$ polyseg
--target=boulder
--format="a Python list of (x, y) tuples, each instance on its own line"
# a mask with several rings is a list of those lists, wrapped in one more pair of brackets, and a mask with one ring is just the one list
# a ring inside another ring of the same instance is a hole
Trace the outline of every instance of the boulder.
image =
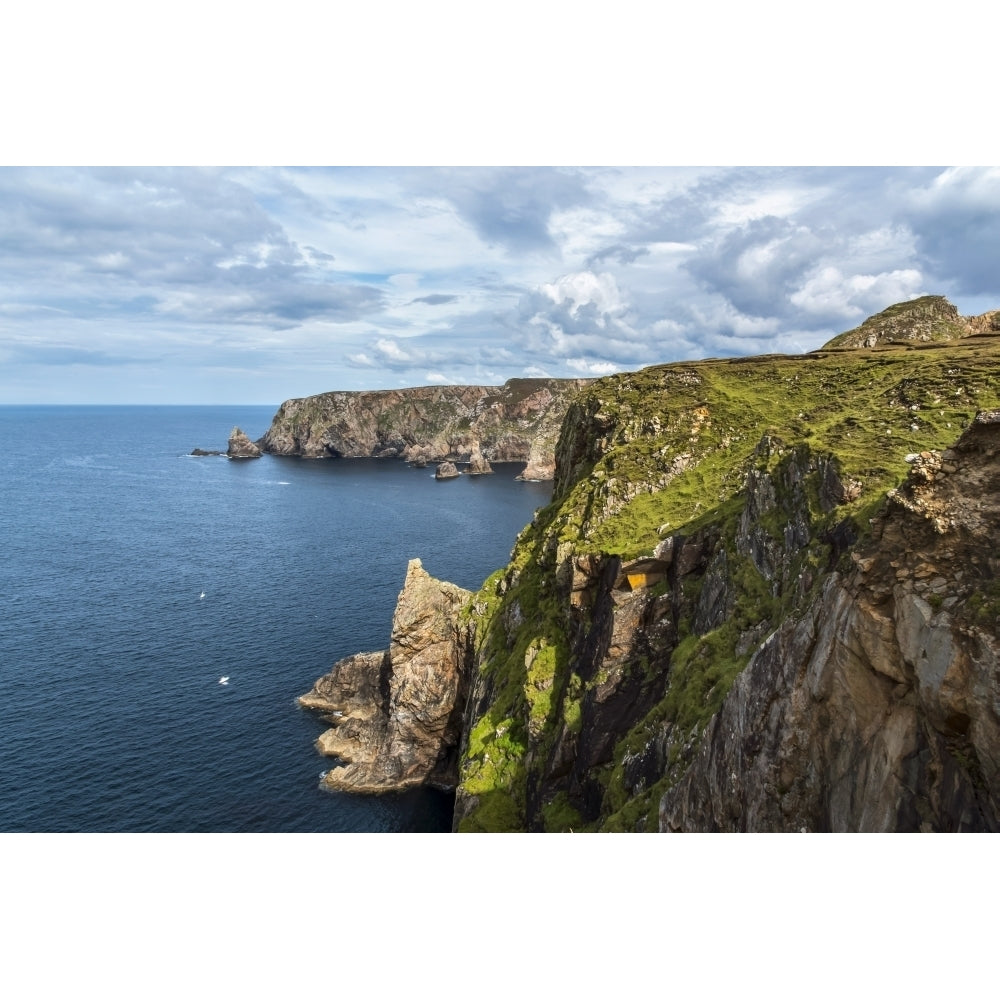
[(453, 462), (447, 461), (438, 465), (435, 474), (435, 478), (439, 480), (455, 478), (461, 474)]

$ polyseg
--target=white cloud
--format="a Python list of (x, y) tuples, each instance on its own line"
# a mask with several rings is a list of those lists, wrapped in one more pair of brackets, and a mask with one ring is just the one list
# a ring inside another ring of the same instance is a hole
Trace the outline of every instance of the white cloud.
[(877, 274), (845, 274), (836, 266), (826, 266), (808, 278), (801, 288), (790, 296), (792, 303), (807, 313), (834, 318), (842, 318), (846, 321), (861, 320), (878, 309), (877, 303), (894, 303), (917, 297), (924, 290), (921, 272), (912, 268)]
[[(623, 306), (620, 292), (614, 277), (608, 273), (597, 274), (587, 270), (562, 276), (554, 282), (541, 285), (541, 291), (557, 305), (567, 304), (569, 313), (573, 317), (577, 316), (582, 306), (594, 304), (599, 314), (614, 314), (622, 311)], [(603, 326), (603, 319), (599, 317), (598, 322)]]
[(919, 202), (960, 202), (966, 205), (996, 211), (1000, 197), (1000, 167), (954, 167), (946, 169), (937, 176), (928, 188), (917, 192), (915, 200)]
[(375, 342), (374, 348), (381, 357), (387, 360), (401, 362), (407, 362), (413, 359), (412, 355), (400, 348), (396, 342), (385, 338), (381, 338)]
[(745, 314), (737, 309), (728, 301), (716, 299), (691, 309), (698, 326), (689, 332), (696, 340), (712, 338), (712, 343), (731, 343), (733, 339), (751, 338), (757, 341), (777, 332), (780, 327), (780, 320), (775, 317), (762, 317)]
[(564, 259), (583, 259), (605, 246), (617, 242), (626, 230), (625, 222), (613, 213), (588, 207), (580, 206), (553, 213), (549, 221), (549, 232), (559, 246)]
[(801, 187), (756, 190), (752, 189), (741, 192), (741, 197), (720, 202), (714, 209), (714, 222), (723, 227), (737, 226), (754, 220), (772, 216), (780, 218), (789, 218), (794, 216), (800, 209), (821, 197), (825, 192), (821, 189)]
[(95, 263), (97, 267), (103, 270), (123, 270), (130, 261), (128, 257), (123, 253), (116, 251), (99, 255), (95, 259)]
[[(996, 261), (1000, 255), (1000, 168), (576, 169), (58, 169), (0, 168), (0, 318), (8, 356), (0, 372), (0, 392), (20, 400), (29, 374), (18, 359), (34, 358), (30, 384), (43, 386), (46, 358), (63, 369), (149, 363), (149, 371), (121, 387), (156, 384), (189, 399), (192, 369), (228, 387), (212, 399), (246, 401), (247, 372), (254, 372), (254, 392), (362, 388), (437, 380), (496, 383), (518, 374), (592, 374), (689, 357), (812, 347), (893, 303), (925, 292), (947, 294), (964, 313), (996, 307)], [(58, 394), (86, 393), (87, 381), (79, 377)], [(110, 381), (94, 379), (103, 394)]]
[(611, 374), (622, 369), (612, 362), (596, 361), (585, 358), (571, 358), (566, 360), (567, 367), (573, 371), (578, 372), (587, 377), (596, 377)]

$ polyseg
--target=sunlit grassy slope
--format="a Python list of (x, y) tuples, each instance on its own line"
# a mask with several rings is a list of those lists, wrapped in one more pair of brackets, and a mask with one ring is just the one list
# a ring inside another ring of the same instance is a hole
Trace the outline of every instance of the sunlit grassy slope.
[(765, 435), (788, 446), (806, 445), (815, 453), (833, 455), (843, 480), (856, 482), (860, 494), (837, 515), (851, 514), (877, 503), (905, 474), (908, 453), (949, 446), (978, 409), (1000, 406), (1000, 337), (982, 334), (947, 343), (874, 350), (826, 350), (800, 356), (768, 356), (661, 366), (602, 380), (584, 393), (581, 405), (600, 415), (600, 423), (616, 429), (594, 462), (579, 464), (559, 482), (561, 534), (584, 550), (633, 556), (651, 551), (664, 524), (673, 532), (709, 515), (739, 489), (747, 463)]
[[(657, 797), (681, 774), (698, 734), (719, 706), (753, 648), (745, 637), (774, 628), (807, 595), (764, 580), (736, 543), (737, 525), (746, 500), (745, 481), (750, 469), (775, 471), (795, 452), (833, 468), (847, 495), (835, 506), (819, 502), (816, 473), (804, 487), (811, 542), (795, 554), (786, 579), (817, 581), (830, 566), (829, 533), (835, 524), (851, 522), (853, 537), (863, 537), (888, 492), (905, 478), (910, 453), (950, 447), (979, 410), (1000, 408), (1000, 335), (963, 333), (959, 340), (881, 341), (874, 349), (830, 347), (802, 356), (769, 356), (670, 364), (602, 379), (581, 392), (564, 422), (553, 501), (520, 536), (509, 566), (490, 578), (476, 597), (479, 673), (483, 699), (470, 720), (469, 742), (462, 763), (462, 788), (479, 803), (461, 821), (460, 829), (655, 829)], [(675, 596), (677, 645), (653, 657), (642, 656), (597, 673), (582, 672), (576, 655), (588, 625), (572, 614), (557, 575), (569, 556), (647, 556), (667, 534), (690, 536), (707, 527), (728, 559), (728, 575), (736, 596), (729, 621), (705, 633), (693, 628), (692, 612), (701, 582), (691, 578), (691, 592)], [(614, 753), (587, 778), (603, 798), (598, 815), (584, 822), (570, 788), (546, 768), (587, 721), (596, 686), (628, 683), (645, 705), (641, 718), (613, 735)], [(626, 775), (639, 755), (650, 753), (651, 739), (660, 747), (661, 777), (638, 794)], [(531, 797), (551, 788), (533, 808)]]

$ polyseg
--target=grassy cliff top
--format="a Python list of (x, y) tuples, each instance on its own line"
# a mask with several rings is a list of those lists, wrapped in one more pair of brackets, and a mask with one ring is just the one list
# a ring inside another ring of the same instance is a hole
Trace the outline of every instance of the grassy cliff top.
[[(777, 355), (668, 364), (600, 379), (577, 394), (561, 426), (553, 501), (521, 532), (507, 567), (489, 578), (467, 608), (476, 621), (477, 685), (470, 697), (470, 727), (461, 767), (462, 829), (523, 829), (528, 821), (543, 829), (654, 829), (659, 796), (683, 772), (709, 719), (718, 709), (756, 644), (807, 599), (850, 546), (864, 537), (889, 491), (905, 479), (912, 453), (949, 448), (979, 411), (1000, 408), (1000, 332), (985, 326), (948, 341), (886, 336), (870, 348), (841, 346), (798, 356)], [(648, 556), (671, 535), (672, 580), (639, 581), (640, 595), (613, 582), (622, 560)], [(920, 301), (879, 315), (922, 323)], [(659, 761), (656, 781), (634, 770), (651, 754)], [(934, 317), (949, 314), (936, 299), (929, 307)]]
[(955, 340), (968, 336), (973, 332), (967, 320), (960, 316), (956, 307), (943, 296), (928, 295), (894, 305), (864, 321), (860, 326), (839, 335), (824, 345), (824, 349), (865, 347), (872, 350), (904, 342), (939, 342)]
[(588, 550), (632, 556), (648, 553), (656, 545), (660, 525), (676, 531), (723, 505), (739, 491), (748, 468), (761, 462), (761, 442), (768, 439), (764, 451), (806, 446), (814, 453), (832, 457), (842, 479), (856, 485), (857, 497), (838, 513), (862, 513), (905, 476), (907, 454), (950, 446), (978, 410), (1000, 406), (1000, 335), (982, 334), (942, 343), (880, 344), (877, 349), (824, 350), (801, 356), (768, 356), (671, 364), (602, 379), (584, 391), (569, 412), (561, 443), (555, 496), (561, 510), (562, 538)]

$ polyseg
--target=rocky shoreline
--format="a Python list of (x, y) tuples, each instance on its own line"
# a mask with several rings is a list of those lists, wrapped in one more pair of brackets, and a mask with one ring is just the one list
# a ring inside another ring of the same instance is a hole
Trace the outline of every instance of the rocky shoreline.
[[(445, 469), (436, 478), (445, 479), (459, 475), (457, 465), (468, 465), (466, 475), (491, 475), (493, 463), (525, 463), (517, 479), (527, 481), (551, 481), (555, 470), (555, 450), (562, 419), (576, 395), (594, 380), (582, 379), (513, 379), (501, 386), (439, 386), (392, 390), (333, 392), (283, 402), (263, 437), (254, 442), (238, 427), (233, 428), (225, 454), (232, 459), (252, 459), (268, 454), (316, 459), (359, 458), (400, 459), (420, 468), (430, 465)], [(196, 457), (223, 453), (196, 448), (190, 453)]]

